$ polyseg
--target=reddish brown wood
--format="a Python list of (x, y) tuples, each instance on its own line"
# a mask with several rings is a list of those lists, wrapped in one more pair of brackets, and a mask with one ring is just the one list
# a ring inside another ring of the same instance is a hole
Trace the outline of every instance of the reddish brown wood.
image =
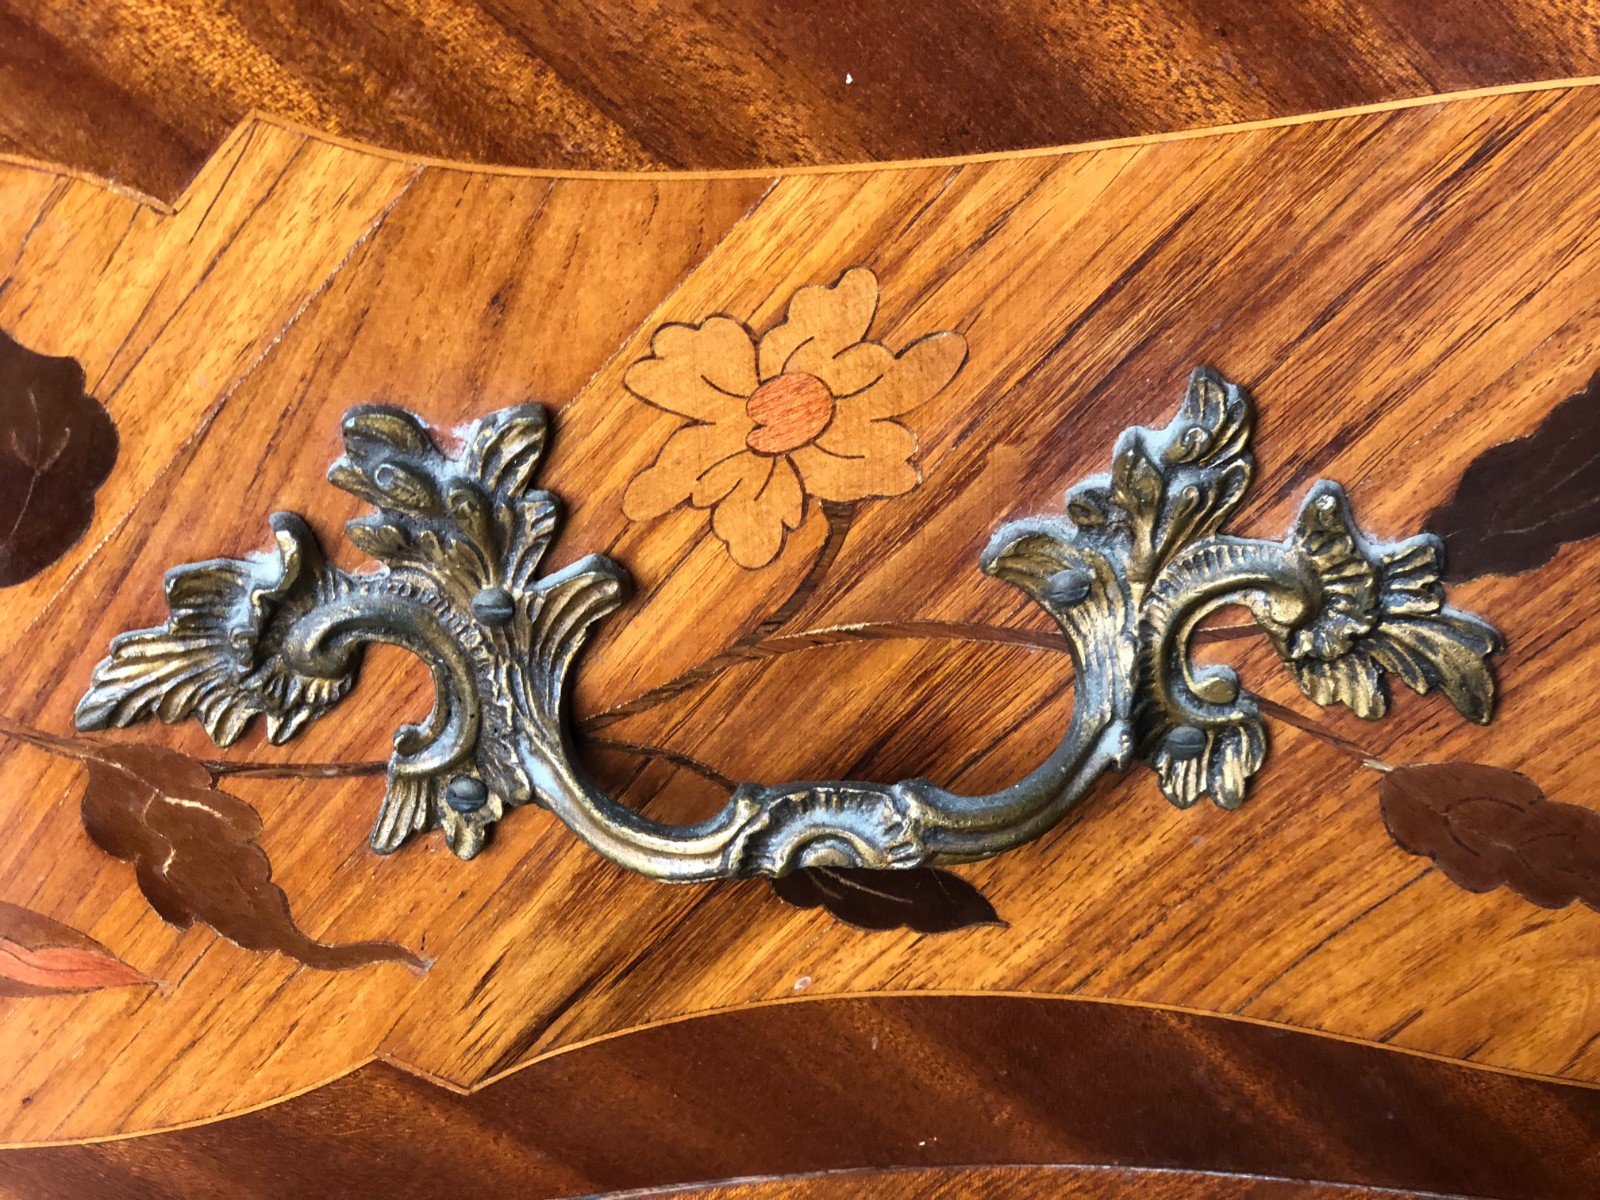
[(1521, 773), (1473, 763), (1452, 762), (1395, 767), (1384, 774), (1380, 794), (1385, 823), (1398, 844), (1413, 853), (1430, 857), (1450, 879), (1470, 891), (1485, 892), (1504, 886), (1540, 906), (1557, 909), (1578, 901), (1600, 911), (1600, 813), (1579, 805), (1549, 802), (1537, 784)]
[(118, 959), (99, 942), (64, 924), (17, 905), (0, 902), (0, 997), (29, 997), (151, 983), (146, 977)]
[(550, 1197), (752, 1175), (786, 1175), (843, 1168), (1068, 1162), (1240, 1173), (1522, 1200), (1587, 1199), (1600, 1169), (1600, 1090), (1518, 1077), (1325, 1037), (1201, 1015), (1102, 1003), (991, 997), (895, 997), (791, 1003), (713, 1015), (626, 1034), (543, 1060), (462, 1096), (381, 1062), (264, 1110), (188, 1129), (102, 1143), (0, 1152), (0, 1185), (34, 1198), (221, 1194), (241, 1198), (338, 1193), (390, 1197)]
[(1418, 1194), (1313, 1182), (1241, 1176), (1117, 1168), (1062, 1166), (1034, 1167), (996, 1167), (830, 1172), (812, 1175), (740, 1180), (700, 1186), (611, 1193), (606, 1200), (743, 1200), (968, 1200), (975, 1196), (988, 1200), (1425, 1200)]
[[(9, 262), (0, 321), (25, 346), (78, 359), (123, 434), (123, 450), (80, 549), (5, 595), (5, 718), (59, 736), (113, 634), (160, 620), (162, 571), (177, 562), (260, 550), (271, 511), (307, 512), (331, 546), (359, 506), (325, 482), (345, 407), (381, 399), (411, 404), (442, 429), (530, 397), (561, 404), (546, 481), (569, 505), (553, 566), (591, 550), (612, 553), (641, 586), (581, 665), (576, 708), (612, 741), (654, 747), (658, 761), (596, 753), (595, 770), (631, 804), (675, 821), (705, 814), (723, 797), (679, 765), (693, 759), (732, 779), (929, 776), (968, 791), (997, 789), (1038, 764), (1064, 726), (1071, 658), (1034, 651), (1044, 617), (973, 565), (998, 520), (1058, 509), (1066, 486), (1100, 469), (1126, 425), (1164, 421), (1194, 362), (1215, 361), (1252, 387), (1260, 405), (1258, 484), (1239, 530), (1278, 537), (1314, 477), (1348, 481), (1363, 525), (1386, 537), (1414, 530), (1491, 446), (1534, 432), (1600, 361), (1595, 172), (1600, 90), (1577, 86), (1114, 149), (944, 167), (827, 172), (778, 179), (562, 180), (411, 164), (258, 122), (244, 128), (175, 213), (161, 213), (90, 183), (7, 165), (0, 209)], [(83, 932), (162, 985), (5, 1004), (4, 1137), (17, 1143), (136, 1133), (252, 1109), (382, 1056), (467, 1087), (541, 1054), (642, 1024), (787, 996), (908, 991), (1076, 993), (1246, 1015), (1541, 1074), (1600, 1079), (1592, 909), (1542, 910), (1506, 888), (1475, 895), (1394, 844), (1379, 818), (1380, 775), (1362, 763), (1475, 762), (1524, 772), (1555, 805), (1591, 803), (1598, 541), (1570, 544), (1532, 577), (1477, 577), (1451, 595), (1507, 632), (1503, 709), (1486, 731), (1431, 698), (1402, 697), (1381, 726), (1323, 711), (1336, 747), (1274, 719), (1272, 751), (1247, 812), (1174, 811), (1140, 772), (1105, 782), (1081, 821), (1018, 853), (956, 869), (1009, 924), (871, 934), (781, 902), (765, 884), (666, 889), (610, 868), (546, 813), (524, 809), (470, 867), (426, 839), (383, 861), (362, 850), (383, 783), (347, 771), (390, 752), (392, 729), (427, 712), (427, 672), (401, 655), (376, 656), (341, 714), (282, 750), (252, 741), (227, 756), (302, 767), (301, 778), (232, 776), (225, 787), (262, 816), (261, 847), (305, 934), (325, 942), (391, 941), (433, 962), (425, 977), (394, 963), (322, 972), (199, 927), (179, 931), (83, 829), (83, 766), (11, 738), (2, 754), (12, 836), (0, 840), (4, 898)], [(970, 353), (958, 375), (908, 415), (923, 481), (895, 500), (862, 502), (849, 521), (817, 500), (772, 567), (746, 571), (693, 505), (630, 523), (624, 498), (685, 424), (628, 389), (663, 329), (724, 313), (769, 338), (803, 289), (829, 285), (856, 263), (871, 268), (882, 294), (866, 332), (896, 350), (938, 331), (958, 331)], [(1276, 705), (1305, 703), (1258, 637), (1215, 648)], [(189, 721), (117, 735), (209, 760), (222, 753)]]
[(89, 5), (63, 0), (0, 1), (0, 149), (60, 161), (173, 197), (235, 123), (253, 108), (408, 152), (552, 168), (743, 167), (936, 156), (1020, 148), (1265, 118), (1467, 88), (1600, 73), (1600, 29), (1591, 0), (1367, 0), (1333, 6), (1309, 0), (1219, 0), (1179, 7), (1159, 0), (1059, 5), (1040, 0), (863, 0), (843, 6), (819, 0), (773, 6), (756, 0), (670, 1), (641, 10), (625, 0), (596, 0), (580, 5), (489, 0), (405, 0), (379, 5), (342, 0), (216, 5), (190, 0), (129, 0)]
[(65, 743), (81, 756), (87, 770), (82, 805), (86, 833), (99, 848), (134, 867), (139, 887), (162, 917), (177, 927), (209, 926), (242, 947), (277, 952), (319, 969), (346, 969), (378, 962), (402, 962), (421, 973), (426, 962), (404, 948), (383, 940), (331, 945), (307, 936), (294, 922), (286, 895), (273, 881), (270, 861), (256, 840), (262, 833), (261, 817), (249, 804), (216, 787), (212, 772), (185, 755), (150, 745), (117, 746), (78, 741)]

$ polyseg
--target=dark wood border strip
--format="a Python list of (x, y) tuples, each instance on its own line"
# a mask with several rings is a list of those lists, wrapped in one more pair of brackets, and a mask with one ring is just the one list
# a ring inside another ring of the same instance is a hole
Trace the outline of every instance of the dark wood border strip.
[(338, 134), (264, 110), (247, 112), (221, 139), (190, 180), (170, 198), (62, 159), (0, 150), (0, 166), (75, 179), (127, 197), (150, 211), (169, 216), (187, 206), (206, 168), (225, 161), (234, 147), (244, 144), (256, 128), (276, 129), (359, 154), (436, 171), (500, 177), (564, 180), (644, 180), (654, 182), (717, 179), (775, 180), (816, 175), (859, 174), (963, 167), (991, 162), (1063, 157), (1106, 150), (1230, 136), (1455, 103), (1600, 86), (1600, 73), (1461, 89), (1278, 116), (997, 151), (755, 167), (643, 169), (525, 166), (409, 152)]
[(252, 1113), (192, 1128), (108, 1142), (0, 1151), (0, 1188), (31, 1197), (226, 1195), (238, 1198), (381, 1193), (389, 1200), (435, 1197), (560, 1197), (709, 1180), (857, 1168), (1074, 1163), (1222, 1172), (1516, 1200), (1587, 1199), (1600, 1175), (1600, 1090), (1518, 1077), (1317, 1035), (1171, 1010), (1045, 998), (896, 996), (822, 1000), (715, 1014), (639, 1030), (534, 1063), (465, 1096), (376, 1062), (316, 1090)]
[(1592, 9), (1580, 0), (1446, 0), (1328, 5), (1304, 0), (1217, 0), (1201, 6), (1143, 0), (1112, 5), (975, 4), (863, 0), (846, 5), (765, 5), (746, 0), (668, 0), (645, 9), (611, 0), (556, 7), (494, 0), (413, 0), (405, 4), (304, 3), (209, 6), (142, 0), (132, 5), (0, 4), (0, 148), (69, 161), (171, 196), (247, 109), (261, 107), (411, 153), (550, 166), (621, 167), (756, 167), (998, 151), (1284, 115), (1475, 86), (1504, 84), (1600, 70)]
[(590, 1200), (840, 1200), (870, 1196), (872, 1200), (1041, 1200), (1465, 1200), (1425, 1193), (1269, 1177), (1153, 1169), (1057, 1164), (1053, 1165), (920, 1168), (867, 1171), (834, 1171), (795, 1176), (759, 1177), (609, 1193)]

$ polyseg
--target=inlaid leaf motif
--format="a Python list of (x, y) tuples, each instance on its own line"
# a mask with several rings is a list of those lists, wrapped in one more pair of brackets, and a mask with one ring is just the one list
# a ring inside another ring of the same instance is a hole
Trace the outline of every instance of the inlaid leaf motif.
[(294, 923), (285, 893), (272, 880), (271, 862), (255, 840), (262, 827), (258, 814), (246, 802), (215, 787), (213, 777), (203, 764), (172, 750), (144, 744), (95, 744), (82, 754), (89, 776), (82, 803), (84, 826), (97, 847), (134, 866), (141, 891), (161, 918), (182, 929), (201, 922), (246, 949), (279, 952), (317, 969), (340, 969), (387, 961), (400, 962), (420, 971), (426, 965), (412, 952), (390, 942), (323, 943), (310, 938)]
[(1576, 900), (1600, 911), (1600, 811), (1547, 800), (1538, 785), (1519, 772), (1467, 762), (1397, 766), (1384, 775), (1380, 793), (1383, 816), (1392, 838), (1406, 851), (1432, 858), (1448, 878), (1468, 891), (1485, 892), (1504, 885), (1541, 907), (1561, 908)]
[(821, 908), (842, 921), (862, 929), (880, 931), (903, 928), (922, 933), (942, 933), (978, 925), (1004, 924), (989, 901), (969, 882), (949, 872), (930, 867), (884, 871), (850, 868), (818, 867), (795, 871), (772, 881), (773, 891), (784, 901), (799, 908)]
[(1442, 537), (1446, 546), (1446, 578), (1459, 581), (1490, 574), (1510, 575), (1528, 571), (1551, 560), (1564, 544), (1600, 535), (1600, 376), (1598, 372), (1584, 389), (1555, 406), (1530, 436), (1494, 445), (1482, 453), (1466, 469), (1452, 498), (1429, 516), (1426, 528)]
[(145, 975), (123, 962), (94, 939), (55, 920), (21, 906), (0, 901), (0, 996), (20, 997), (92, 991), (105, 988), (153, 983)]
[(35, 354), (0, 331), (0, 588), (22, 583), (55, 562), (83, 535), (92, 518), (95, 494), (112, 469), (118, 450), (117, 430), (105, 409), (84, 391), (85, 375), (76, 360)]

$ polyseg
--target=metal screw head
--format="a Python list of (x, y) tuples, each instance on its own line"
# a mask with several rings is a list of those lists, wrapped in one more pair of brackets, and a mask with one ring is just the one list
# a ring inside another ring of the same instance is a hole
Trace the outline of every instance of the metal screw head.
[(1207, 743), (1207, 736), (1204, 730), (1191, 725), (1176, 726), (1165, 738), (1164, 748), (1173, 759), (1185, 760), (1195, 758), (1204, 750)]
[(446, 787), (445, 796), (446, 802), (454, 811), (464, 814), (475, 811), (483, 807), (488, 798), (487, 788), (481, 781), (473, 777), (463, 775), (452, 778)]
[(1067, 568), (1054, 573), (1047, 578), (1042, 589), (1042, 597), (1047, 603), (1063, 607), (1079, 603), (1087, 597), (1092, 589), (1093, 579), (1089, 572), (1080, 568)]
[(510, 622), (515, 612), (515, 601), (509, 592), (500, 587), (488, 587), (481, 590), (474, 596), (471, 605), (474, 614), (481, 623), (492, 626), (504, 626)]

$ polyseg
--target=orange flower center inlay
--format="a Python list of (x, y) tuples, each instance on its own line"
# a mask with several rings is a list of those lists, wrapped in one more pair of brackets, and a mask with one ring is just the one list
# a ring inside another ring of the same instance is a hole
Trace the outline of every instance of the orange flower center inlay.
[(760, 385), (746, 402), (746, 412), (755, 425), (746, 438), (747, 447), (758, 454), (779, 455), (799, 448), (811, 442), (825, 430), (833, 418), (835, 403), (832, 393), (821, 379), (807, 373), (790, 373), (778, 376)]

